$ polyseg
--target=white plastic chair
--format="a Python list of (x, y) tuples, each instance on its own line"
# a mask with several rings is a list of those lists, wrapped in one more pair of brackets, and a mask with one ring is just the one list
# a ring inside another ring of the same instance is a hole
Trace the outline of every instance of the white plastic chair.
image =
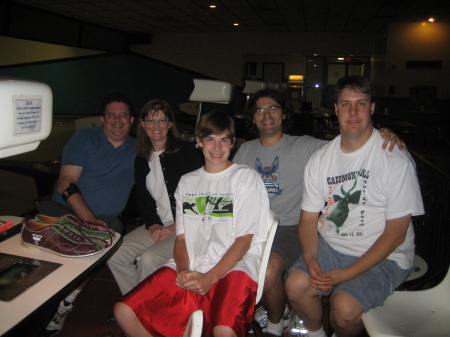
[(201, 337), (203, 324), (203, 314), (202, 310), (197, 310), (192, 313), (190, 317), (184, 333), (182, 337)]
[[(260, 268), (258, 276), (258, 285), (256, 297), (256, 305), (260, 302), (264, 288), (265, 276), (267, 269), (268, 263), (275, 234), (278, 226), (279, 220), (278, 216), (272, 211), (270, 211), (269, 216), (269, 231), (267, 240), (264, 247)], [(262, 331), (261, 328), (256, 320), (253, 320), (252, 324), (253, 332), (258, 336), (262, 335)]]
[(435, 337), (450, 336), (450, 267), (446, 276), (442, 282), (435, 287), (426, 290), (418, 291), (396, 291), (386, 299), (384, 305), (371, 310), (364, 314), (362, 318), (367, 332), (372, 337), (398, 337), (402, 336), (415, 337)]
[(267, 240), (265, 244), (258, 276), (258, 286), (256, 300), (257, 305), (261, 299), (264, 286), (265, 278), (272, 245), (276, 231), (278, 226), (279, 220), (278, 216), (271, 210), (269, 213), (269, 231)]

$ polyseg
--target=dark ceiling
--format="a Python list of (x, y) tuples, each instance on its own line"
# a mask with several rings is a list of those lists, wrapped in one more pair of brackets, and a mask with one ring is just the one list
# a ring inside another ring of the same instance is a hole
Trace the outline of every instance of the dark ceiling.
[[(431, 16), (435, 17), (437, 22), (450, 22), (450, 0), (219, 0), (72, 0), (15, 0), (15, 2), (74, 19), (80, 20), (132, 34), (157, 33), (254, 32), (379, 32), (385, 32), (388, 22), (419, 22), (427, 20)], [(212, 4), (216, 4), (215, 10), (208, 7)], [(236, 22), (240, 26), (233, 26)]]

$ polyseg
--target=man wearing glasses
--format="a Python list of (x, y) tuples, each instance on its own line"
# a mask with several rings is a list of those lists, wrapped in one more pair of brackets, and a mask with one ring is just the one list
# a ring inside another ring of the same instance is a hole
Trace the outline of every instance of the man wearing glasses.
[[(134, 162), (136, 154), (136, 140), (128, 135), (134, 119), (131, 115), (132, 111), (131, 101), (124, 95), (120, 93), (111, 93), (104, 98), (102, 105), (101, 127), (84, 128), (76, 132), (65, 146), (63, 152), (60, 174), (56, 189), (51, 199), (39, 203), (38, 208), (39, 213), (54, 217), (59, 217), (69, 213), (89, 222), (100, 224), (105, 224), (111, 229), (119, 233), (123, 232), (123, 225), (119, 218), (120, 213), (124, 210), (131, 190), (134, 184)], [(51, 336), (56, 334), (61, 330), (67, 315), (72, 309), (74, 300), (85, 285), (82, 284), (61, 302), (51, 321), (45, 330), (42, 336)]]
[[(298, 137), (285, 134), (287, 130), (287, 107), (285, 101), (279, 93), (270, 89), (257, 92), (250, 101), (248, 117), (250, 125), (256, 126), (260, 138), (244, 143), (239, 149), (233, 159), (234, 162), (247, 165), (255, 168), (262, 178), (268, 191), (272, 210), (280, 217), (280, 223), (273, 244), (266, 275), (262, 300), (263, 306), (267, 313), (267, 321), (266, 336), (282, 336), (283, 330), (283, 314), (285, 310), (286, 298), (283, 279), (286, 273), (298, 258), (301, 252), (297, 234), (297, 227), (301, 210), (300, 205), (302, 194), (304, 168), (313, 152), (326, 144), (328, 142), (307, 136)], [(288, 325), (289, 315), (285, 319)]]
[(41, 202), (38, 206), (39, 213), (57, 217), (71, 213), (84, 220), (95, 223), (102, 222), (107, 224), (109, 228), (122, 234), (123, 225), (118, 217), (125, 207), (131, 190), (134, 183), (133, 168), (136, 151), (136, 140), (128, 135), (133, 121), (131, 114), (131, 101), (124, 95), (120, 93), (112, 93), (105, 98), (102, 105), (101, 127), (84, 128), (76, 132), (65, 146), (63, 152), (60, 174), (56, 189), (51, 200)]

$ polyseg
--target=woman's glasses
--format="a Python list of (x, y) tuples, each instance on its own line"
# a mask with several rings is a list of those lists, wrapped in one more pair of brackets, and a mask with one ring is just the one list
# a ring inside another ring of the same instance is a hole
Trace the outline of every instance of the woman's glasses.
[(149, 119), (143, 119), (144, 123), (147, 125), (155, 126), (157, 124), (162, 127), (166, 127), (171, 122), (168, 120), (163, 119), (159, 120)]

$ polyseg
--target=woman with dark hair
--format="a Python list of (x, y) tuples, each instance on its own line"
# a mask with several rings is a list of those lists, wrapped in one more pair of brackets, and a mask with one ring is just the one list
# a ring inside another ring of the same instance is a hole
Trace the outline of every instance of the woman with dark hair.
[(201, 152), (197, 150), (194, 143), (182, 140), (175, 124), (174, 115), (169, 104), (163, 100), (152, 100), (142, 108), (137, 128), (137, 155), (135, 161), (135, 177), (136, 201), (140, 216), (145, 224), (125, 236), (122, 244), (118, 250), (108, 262), (110, 268), (118, 284), (122, 294), (126, 293), (159, 268), (169, 259), (173, 257), (173, 249), (175, 237), (175, 202), (174, 193), (182, 175), (199, 168), (204, 164)]

